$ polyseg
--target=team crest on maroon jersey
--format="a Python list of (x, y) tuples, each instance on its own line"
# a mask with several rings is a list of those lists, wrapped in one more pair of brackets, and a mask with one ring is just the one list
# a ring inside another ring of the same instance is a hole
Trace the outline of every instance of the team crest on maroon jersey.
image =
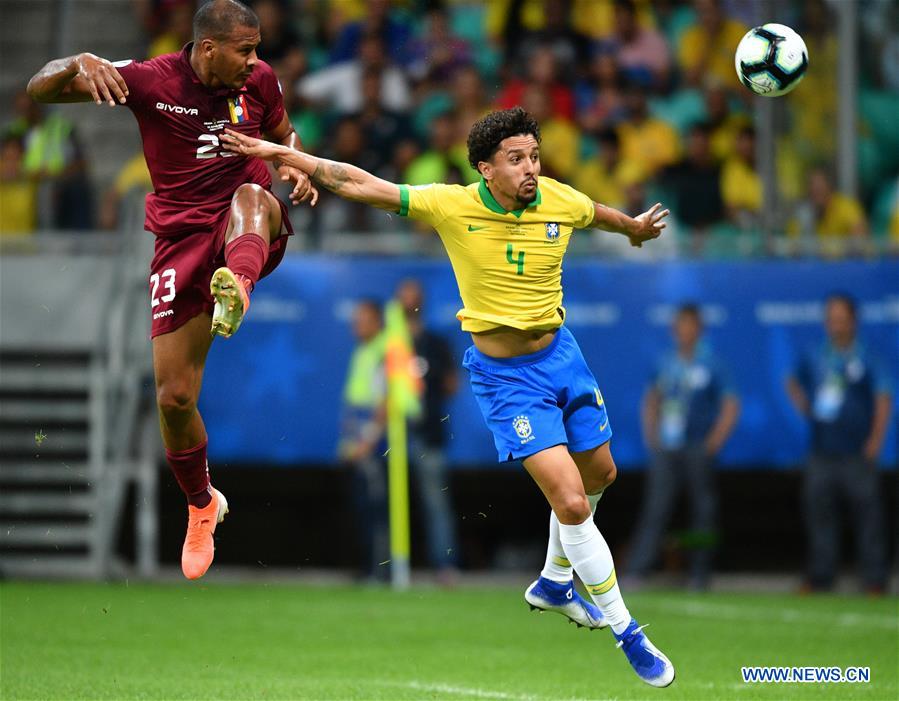
[(231, 123), (236, 124), (243, 123), (249, 118), (245, 96), (242, 94), (234, 98), (228, 100), (229, 111), (230, 115)]

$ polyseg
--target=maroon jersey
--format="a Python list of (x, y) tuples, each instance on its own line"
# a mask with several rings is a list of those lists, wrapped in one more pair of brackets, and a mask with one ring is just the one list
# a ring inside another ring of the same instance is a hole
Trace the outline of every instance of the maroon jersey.
[(258, 138), (274, 129), (281, 121), (285, 112), (280, 87), (271, 67), (260, 60), (244, 87), (238, 90), (228, 88), (212, 89), (202, 84), (188, 61), (192, 45), (188, 44), (180, 53), (163, 55), (144, 62), (124, 61), (115, 64), (125, 81), (129, 92), (126, 103), (137, 119), (142, 137), (144, 154), (155, 190), (146, 199), (146, 229), (162, 237), (211, 230), (210, 223), (215, 220), (240, 185), (251, 182), (270, 189), (271, 178), (267, 165), (259, 159), (240, 156), (222, 149), (219, 138), (226, 126)]

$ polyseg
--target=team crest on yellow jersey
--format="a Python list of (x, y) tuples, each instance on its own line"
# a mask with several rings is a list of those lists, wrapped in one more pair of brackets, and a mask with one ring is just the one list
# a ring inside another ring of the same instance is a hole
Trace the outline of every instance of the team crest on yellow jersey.
[(545, 225), (545, 229), (546, 237), (549, 241), (554, 242), (558, 241), (560, 234), (560, 227), (559, 223), (555, 222), (546, 222)]

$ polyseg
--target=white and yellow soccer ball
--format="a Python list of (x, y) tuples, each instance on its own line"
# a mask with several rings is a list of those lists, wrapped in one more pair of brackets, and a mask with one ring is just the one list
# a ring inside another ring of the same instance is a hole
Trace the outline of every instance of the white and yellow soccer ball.
[(745, 35), (738, 45), (735, 56), (735, 68), (741, 82), (749, 89), (756, 94), (770, 97), (783, 95), (794, 89), (801, 81), (807, 69), (809, 61), (807, 48), (801, 36), (788, 26), (775, 23), (768, 23), (752, 29)]

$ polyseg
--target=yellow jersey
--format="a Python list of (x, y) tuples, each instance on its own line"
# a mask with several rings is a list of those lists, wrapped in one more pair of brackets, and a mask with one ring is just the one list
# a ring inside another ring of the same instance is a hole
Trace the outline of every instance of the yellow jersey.
[(739, 80), (734, 69), (734, 53), (735, 49), (749, 28), (737, 21), (725, 18), (716, 35), (710, 35), (706, 29), (698, 23), (686, 29), (680, 36), (678, 52), (678, 57), (681, 68), (686, 72), (699, 67), (701, 63), (705, 63), (703, 73), (706, 80), (711, 79), (730, 89), (737, 89)]
[(639, 163), (651, 174), (677, 161), (681, 153), (680, 139), (676, 130), (669, 123), (651, 116), (640, 123), (624, 122), (618, 127), (617, 131), (620, 142), (620, 151), (622, 159)]
[(750, 165), (735, 156), (730, 158), (725, 162), (721, 172), (721, 193), (725, 205), (734, 209), (755, 212), (759, 212), (763, 205), (763, 186), (761, 178), (751, 165)]
[(816, 226), (816, 233), (823, 237), (843, 237), (852, 235), (853, 231), (865, 222), (864, 212), (859, 202), (853, 197), (839, 193), (834, 193), (824, 210)]
[(594, 203), (589, 197), (569, 186), (547, 177), (539, 177), (536, 199), (522, 210), (506, 211), (493, 197), (484, 180), (467, 186), (438, 184), (415, 187), (400, 185), (400, 214), (424, 222), (436, 230), (450, 258), (463, 304), (457, 315), (464, 331), (481, 332), (504, 326), (525, 330), (547, 330), (559, 327), (564, 319), (561, 279), (562, 261), (573, 230), (588, 227), (594, 220)]
[(16, 234), (33, 233), (37, 223), (37, 186), (32, 179), (23, 177), (18, 179), (7, 181), (0, 181), (0, 234)]

